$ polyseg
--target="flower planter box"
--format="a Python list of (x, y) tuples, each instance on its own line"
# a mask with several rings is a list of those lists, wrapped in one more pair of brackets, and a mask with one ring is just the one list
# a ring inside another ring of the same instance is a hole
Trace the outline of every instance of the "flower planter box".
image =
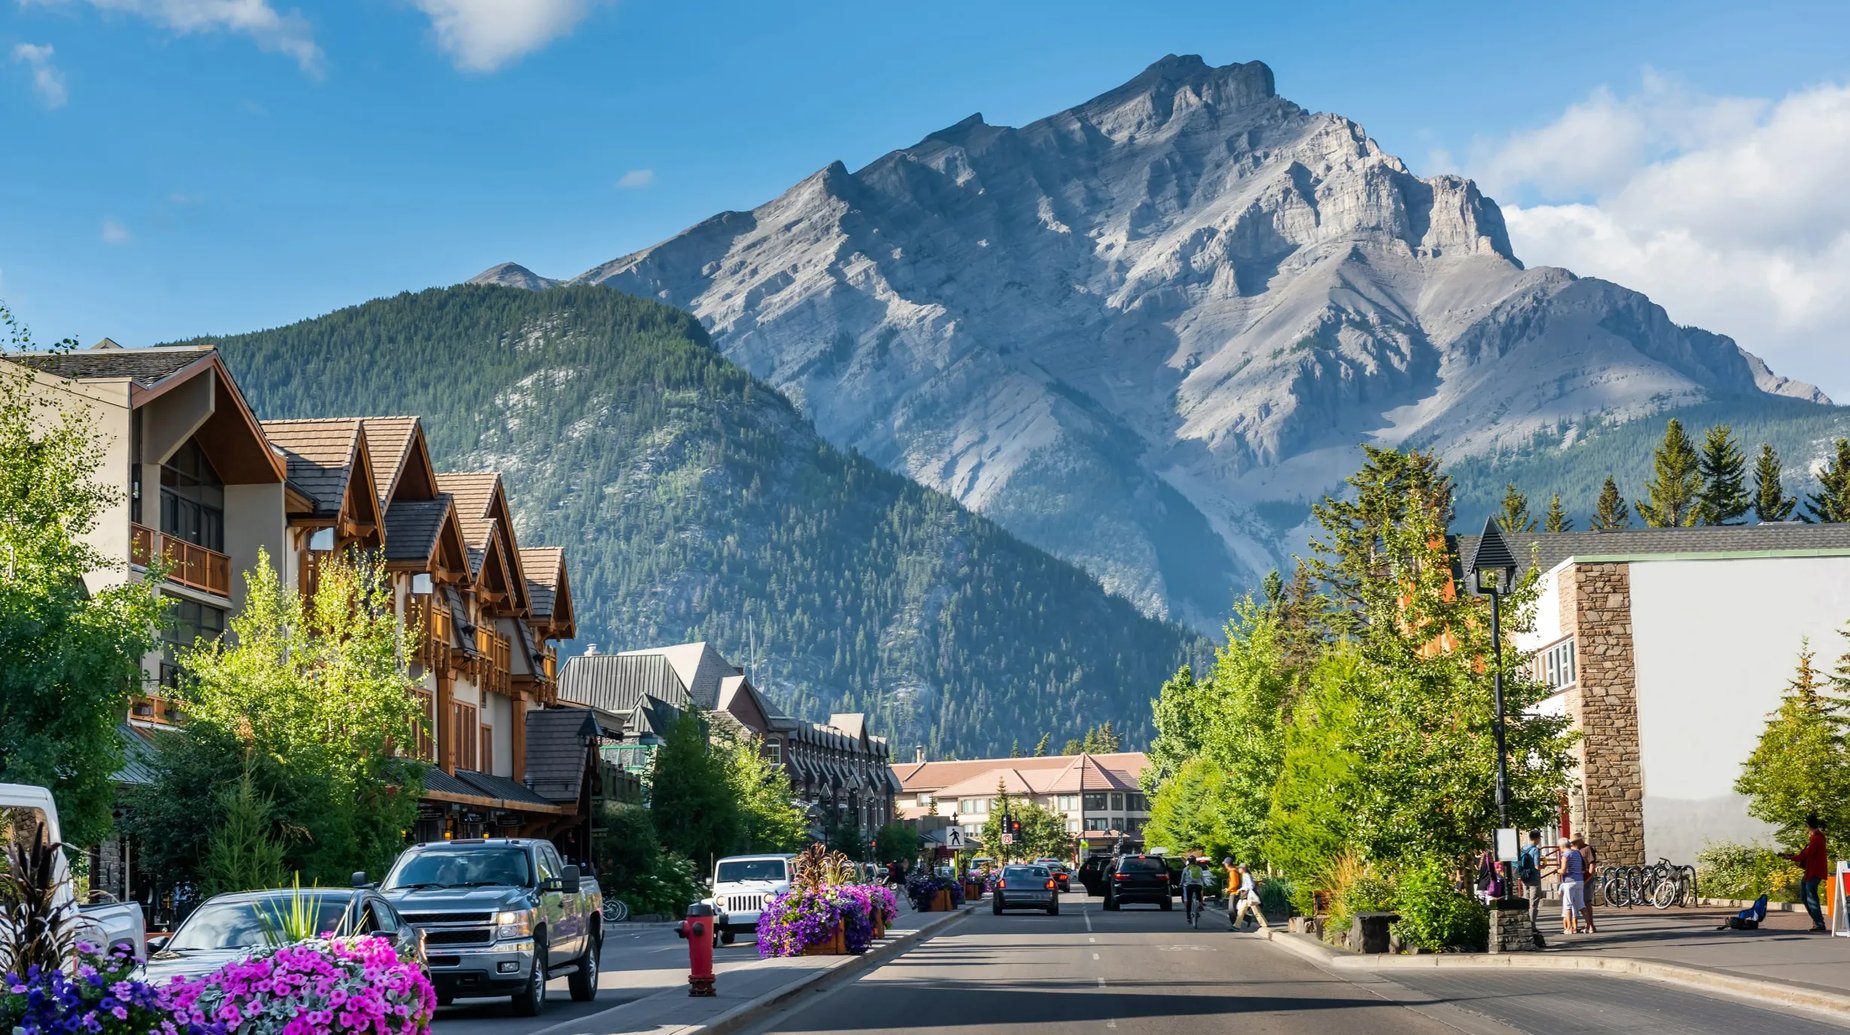
[(846, 953), (844, 928), (839, 924), (835, 927), (832, 940), (823, 943), (809, 945), (804, 948), (803, 956), (841, 955)]
[(983, 894), (983, 884), (976, 882), (964, 882), (964, 893), (966, 901), (975, 901), (981, 898)]

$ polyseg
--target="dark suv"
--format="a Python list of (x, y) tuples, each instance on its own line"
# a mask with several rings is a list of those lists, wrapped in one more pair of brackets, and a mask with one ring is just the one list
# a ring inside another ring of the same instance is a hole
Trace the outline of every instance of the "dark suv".
[(1173, 909), (1172, 891), (1169, 868), (1161, 856), (1141, 855), (1125, 855), (1116, 859), (1110, 869), (1104, 890), (1104, 909), (1116, 910), (1126, 903), (1145, 903), (1157, 905), (1165, 911)]

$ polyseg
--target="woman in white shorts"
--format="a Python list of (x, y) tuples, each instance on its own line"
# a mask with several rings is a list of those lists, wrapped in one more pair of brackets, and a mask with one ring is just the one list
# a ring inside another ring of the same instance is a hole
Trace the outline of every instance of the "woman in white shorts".
[(1579, 919), (1585, 909), (1585, 890), (1586, 874), (1584, 857), (1566, 838), (1560, 842), (1557, 867), (1562, 901), (1563, 933), (1579, 934)]

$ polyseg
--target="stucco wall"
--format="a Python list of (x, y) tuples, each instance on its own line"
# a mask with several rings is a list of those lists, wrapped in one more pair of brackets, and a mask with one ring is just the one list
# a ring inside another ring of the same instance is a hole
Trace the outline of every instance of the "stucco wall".
[(512, 708), (509, 699), (497, 693), (488, 693), (483, 711), (486, 721), (491, 723), (493, 728), (493, 775), (512, 776)]
[(1746, 802), (1731, 787), (1793, 673), (1802, 639), (1809, 637), (1820, 669), (1828, 672), (1848, 645), (1838, 632), (1850, 615), (1850, 556), (1712, 560), (1642, 560), (1631, 563), (1632, 626), (1635, 646), (1639, 729), (1644, 785), (1645, 846), (1649, 857), (1689, 863), (1708, 841), (1751, 841), (1765, 838), (1770, 828), (1746, 814)]

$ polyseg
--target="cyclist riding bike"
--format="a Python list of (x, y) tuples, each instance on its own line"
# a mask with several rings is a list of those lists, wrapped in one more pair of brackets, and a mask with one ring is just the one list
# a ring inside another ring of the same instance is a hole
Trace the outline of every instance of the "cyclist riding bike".
[(1207, 868), (1205, 860), (1192, 854), (1187, 860), (1183, 873), (1182, 885), (1185, 902), (1185, 920), (1194, 926), (1198, 921), (1201, 913), (1207, 881)]

